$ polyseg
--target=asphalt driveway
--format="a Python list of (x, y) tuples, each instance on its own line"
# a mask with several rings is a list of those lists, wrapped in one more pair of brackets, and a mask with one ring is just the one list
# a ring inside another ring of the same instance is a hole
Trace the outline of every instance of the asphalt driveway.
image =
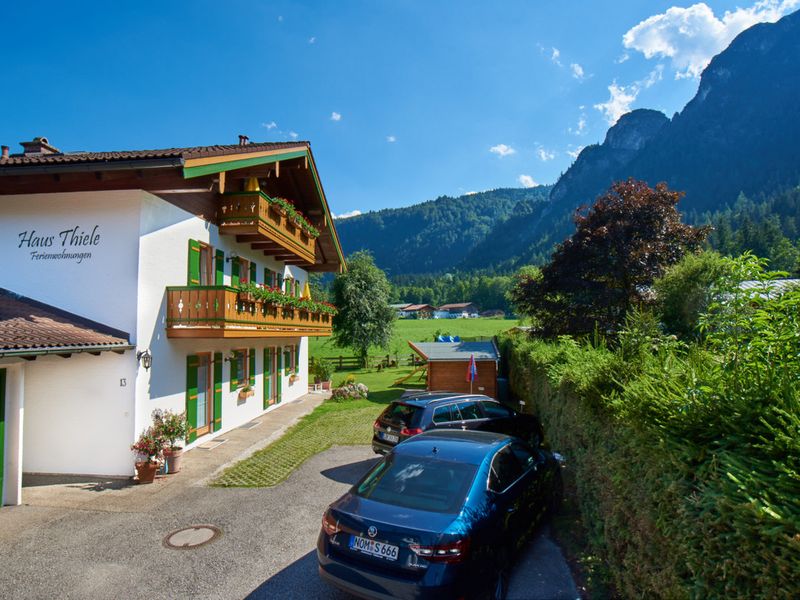
[[(343, 492), (376, 460), (368, 446), (336, 447), (310, 459), (283, 484), (270, 489), (219, 489), (197, 484), (185, 486), (168, 495), (143, 497), (140, 505), (134, 500), (118, 505), (48, 506), (41, 502), (36, 506), (5, 507), (0, 512), (0, 595), (5, 598), (216, 598), (225, 599), (258, 598), (351, 600), (349, 595), (330, 589), (318, 578), (314, 550), (323, 509)], [(513, 580), (510, 599), (538, 599), (574, 598), (578, 596), (561, 553), (543, 530), (519, 564)], [(172, 550), (161, 543), (175, 529), (198, 524), (209, 524), (219, 528), (223, 534), (211, 543), (191, 549)]]

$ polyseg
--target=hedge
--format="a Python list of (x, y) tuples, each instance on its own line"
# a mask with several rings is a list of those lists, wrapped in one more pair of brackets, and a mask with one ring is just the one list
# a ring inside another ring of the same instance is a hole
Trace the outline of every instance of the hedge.
[[(772, 344), (764, 356), (744, 355), (741, 347), (731, 363), (729, 354), (710, 346), (702, 348), (645, 336), (622, 342), (614, 349), (564, 338), (548, 342), (517, 336), (503, 340), (503, 354), (508, 357), (511, 390), (540, 416), (552, 448), (566, 455), (582, 518), (594, 553), (604, 559), (610, 584), (625, 598), (795, 598), (800, 596), (800, 370), (796, 361), (800, 326), (795, 326), (795, 337), (784, 344), (785, 361), (769, 365), (772, 380), (751, 374), (764, 366), (760, 361), (781, 361)], [(769, 331), (755, 328), (751, 334), (769, 342)], [(772, 323), (783, 344), (787, 338), (779, 335), (786, 322)]]

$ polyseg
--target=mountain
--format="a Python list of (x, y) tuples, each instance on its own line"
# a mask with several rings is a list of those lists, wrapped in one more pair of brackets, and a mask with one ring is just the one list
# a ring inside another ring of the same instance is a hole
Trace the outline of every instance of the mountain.
[(800, 51), (800, 15), (798, 11), (776, 22), (755, 25), (735, 38), (727, 49), (712, 59), (702, 74), (696, 96), (670, 120), (655, 111), (634, 111), (624, 116), (610, 129), (604, 145), (587, 147), (553, 188), (551, 211), (566, 210), (588, 202), (607, 188), (611, 181), (632, 177), (645, 180), (652, 185), (664, 180), (671, 189), (684, 191), (686, 196), (679, 206), (683, 211), (701, 212), (733, 203), (740, 192), (750, 195), (770, 192), (800, 183)]
[[(494, 266), (490, 257), (480, 257), (479, 261), (474, 258), (472, 252), (476, 247), (497, 234), (496, 228), (510, 219), (530, 214), (536, 206), (544, 203), (549, 195), (551, 186), (538, 186), (533, 188), (513, 189), (498, 189), (455, 197), (442, 196), (436, 199), (408, 207), (375, 211), (349, 218), (336, 220), (336, 226), (345, 254), (364, 249), (371, 251), (378, 265), (392, 275), (445, 272), (449, 270), (482, 268)], [(494, 246), (500, 246), (500, 253), (495, 247), (493, 255), (500, 263), (510, 255), (494, 239)], [(524, 247), (529, 241), (527, 237), (519, 247)]]
[[(346, 252), (367, 247), (374, 253), (378, 265), (394, 274), (503, 269), (508, 271), (523, 264), (546, 262), (553, 247), (575, 229), (571, 218), (578, 207), (589, 205), (615, 181), (635, 177), (654, 185), (661, 181), (686, 194), (679, 207), (691, 222), (708, 222), (735, 205), (740, 195), (762, 200), (800, 185), (800, 10), (774, 23), (757, 24), (741, 34), (703, 70), (695, 97), (670, 119), (656, 110), (639, 109), (622, 116), (608, 131), (604, 142), (586, 147), (552, 188), (542, 186), (528, 190), (503, 189), (457, 198), (444, 197), (416, 206), (373, 213), (336, 222)], [(782, 230), (791, 241), (794, 224)], [(731, 215), (722, 217), (725, 222), (738, 223)]]

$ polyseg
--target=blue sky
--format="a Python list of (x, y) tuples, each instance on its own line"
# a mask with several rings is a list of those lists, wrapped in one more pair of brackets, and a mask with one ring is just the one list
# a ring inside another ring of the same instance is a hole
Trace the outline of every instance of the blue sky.
[(441, 195), (554, 182), (582, 146), (602, 141), (609, 124), (628, 108), (656, 108), (672, 116), (695, 94), (701, 68), (739, 32), (757, 21), (772, 21), (800, 7), (800, 0), (743, 0), (743, 4), (710, 0), (702, 3), (620, 0), (438, 2), (434, 0), (397, 1), (275, 2), (193, 0), (184, 2), (33, 2), (6, 5), (0, 29), (4, 47), (2, 83), (4, 109), (0, 115), (0, 142), (19, 152), (18, 142), (42, 134), (62, 150), (110, 150), (234, 143), (241, 132), (254, 141), (310, 139), (332, 209), (337, 214), (412, 204)]

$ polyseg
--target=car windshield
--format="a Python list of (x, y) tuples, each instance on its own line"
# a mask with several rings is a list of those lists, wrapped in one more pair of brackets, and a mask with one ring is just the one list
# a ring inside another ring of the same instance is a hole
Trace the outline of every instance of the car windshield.
[(417, 457), (398, 455), (390, 455), (369, 472), (357, 487), (355, 493), (361, 497), (388, 504), (425, 511), (454, 514), (460, 511), (477, 470), (475, 465)]
[(415, 416), (421, 409), (418, 407), (393, 401), (381, 414), (381, 419), (393, 423), (400, 423), (405, 427), (411, 427), (416, 426), (415, 420)]

